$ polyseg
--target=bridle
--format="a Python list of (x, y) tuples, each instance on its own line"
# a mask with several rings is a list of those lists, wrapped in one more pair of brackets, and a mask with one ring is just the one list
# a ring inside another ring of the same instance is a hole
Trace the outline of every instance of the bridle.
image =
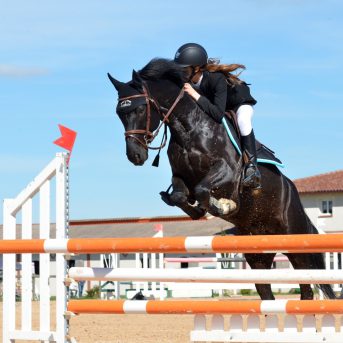
[[(172, 105), (169, 110), (159, 105), (157, 101), (149, 94), (148, 87), (143, 84), (143, 93), (126, 97), (120, 98), (119, 97), (118, 101), (130, 100), (136, 98), (144, 97), (146, 101), (146, 129), (141, 129), (129, 130), (124, 133), (126, 139), (130, 137), (135, 140), (146, 149), (159, 150), (163, 148), (166, 144), (167, 140), (167, 127), (166, 125), (169, 121), (169, 117), (177, 104), (180, 101), (184, 94), (184, 90), (183, 87)], [(150, 131), (151, 117), (151, 104), (155, 107), (162, 120), (159, 124), (156, 130), (153, 132)], [(163, 125), (165, 125), (163, 138), (159, 147), (151, 147), (150, 145), (157, 136), (160, 130)], [(143, 135), (143, 140), (134, 135)], [(166, 111), (166, 114), (162, 113)]]

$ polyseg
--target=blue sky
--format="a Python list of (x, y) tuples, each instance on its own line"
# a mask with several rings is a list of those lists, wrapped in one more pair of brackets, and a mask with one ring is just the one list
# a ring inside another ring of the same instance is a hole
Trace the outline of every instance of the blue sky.
[(182, 214), (178, 209), (169, 207), (160, 200), (158, 193), (169, 185), (171, 174), (165, 151), (162, 152), (160, 168), (151, 167), (154, 153), (144, 167), (135, 167), (126, 159), (123, 129), (115, 113), (117, 95), (106, 77), (107, 72), (123, 81), (129, 80), (133, 68), (140, 69), (153, 57), (172, 57), (179, 46), (187, 42), (197, 42), (206, 47), (210, 56), (219, 58), (226, 63), (238, 62), (247, 65), (242, 78), (252, 84), (251, 90), (258, 103), (255, 108), (254, 126), (257, 137), (276, 152), (286, 165), (283, 172), (292, 179), (342, 169), (343, 115), (341, 107), (343, 91), (343, 5), (342, 1), (296, 0), (245, 0), (241, 1), (221, 0), (211, 3), (207, 1), (128, 1), (119, 3), (115, 1), (7, 1), (1, 0), (0, 15), (0, 112), (2, 121), (0, 139), (0, 198), (14, 197), (49, 161), (59, 149), (51, 143), (59, 137), (58, 124), (63, 124), (77, 131), (78, 135), (71, 162), (71, 219), (167, 215)]

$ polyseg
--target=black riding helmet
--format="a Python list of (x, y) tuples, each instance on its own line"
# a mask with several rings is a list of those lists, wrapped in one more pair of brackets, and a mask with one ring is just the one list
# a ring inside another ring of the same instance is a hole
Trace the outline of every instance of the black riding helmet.
[(193, 66), (202, 66), (206, 64), (207, 64), (208, 56), (206, 51), (201, 45), (194, 43), (189, 43), (182, 45), (177, 51), (174, 58), (174, 61), (178, 64), (182, 65), (184, 67)]

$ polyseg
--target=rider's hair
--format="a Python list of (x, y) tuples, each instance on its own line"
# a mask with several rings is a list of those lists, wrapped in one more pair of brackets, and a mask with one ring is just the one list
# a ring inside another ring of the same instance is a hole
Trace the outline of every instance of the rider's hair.
[[(207, 64), (200, 69), (205, 70), (206, 70), (210, 72), (219, 72), (223, 73), (228, 80), (229, 81), (233, 84), (238, 84), (243, 82), (239, 79), (239, 76), (245, 68), (245, 66), (241, 64), (220, 64), (220, 60), (219, 59), (209, 58)], [(232, 74), (233, 70), (234, 71), (238, 69), (243, 69), (237, 74)]]

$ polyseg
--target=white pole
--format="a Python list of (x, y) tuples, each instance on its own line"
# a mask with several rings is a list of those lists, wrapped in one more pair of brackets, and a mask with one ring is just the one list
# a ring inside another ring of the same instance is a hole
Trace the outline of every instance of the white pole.
[[(151, 263), (150, 268), (152, 269), (156, 269), (156, 253), (152, 253), (150, 254), (151, 258), (150, 263)], [(156, 282), (153, 282), (152, 285), (152, 291), (154, 295), (156, 291)]]
[[(164, 268), (164, 255), (163, 253), (159, 253), (158, 256), (158, 270), (163, 270)], [(159, 282), (160, 292), (160, 300), (164, 300), (164, 284), (163, 282)], [(155, 237), (163, 237), (163, 230), (159, 230), (154, 236)]]
[[(67, 217), (68, 207), (67, 203), (69, 200), (67, 197), (67, 190), (68, 186), (67, 175), (68, 172), (66, 162), (67, 154), (57, 154), (56, 165), (56, 239), (64, 239), (68, 237), (67, 232)], [(67, 291), (64, 282), (67, 270), (66, 262), (64, 254), (58, 252), (56, 255), (56, 321), (57, 343), (64, 343), (67, 332), (67, 323), (64, 316), (67, 306)]]
[[(163, 253), (159, 253), (159, 270), (163, 270), (164, 268), (164, 255)], [(160, 288), (160, 300), (164, 300), (165, 296), (164, 298), (164, 284), (163, 282), (159, 282)]]
[[(148, 253), (143, 253), (143, 268), (144, 270), (148, 270)], [(149, 286), (148, 288), (148, 282), (145, 282), (143, 283), (144, 287), (144, 293), (147, 294)]]
[(290, 283), (303, 284), (333, 284), (343, 282), (343, 270), (328, 271), (324, 270), (300, 270), (286, 269), (258, 270), (254, 269), (244, 270), (212, 270), (193, 268), (195, 269), (176, 269), (172, 270), (168, 269), (145, 269), (137, 270), (130, 268), (113, 269), (99, 268), (71, 268), (68, 276), (76, 280), (80, 279), (93, 280), (108, 280), (129, 281), (134, 280), (142, 282), (156, 281), (171, 282), (193, 282), (234, 283), (248, 283), (261, 284), (268, 283), (286, 284)]
[[(15, 330), (15, 303), (16, 281), (16, 254), (4, 254), (3, 257), (3, 343), (10, 343), (12, 342), (10, 333)], [(16, 217), (11, 213), (10, 208), (12, 203), (12, 199), (5, 199), (3, 205), (3, 220), (4, 224), (3, 239), (16, 239)]]
[[(217, 270), (219, 270), (223, 269), (222, 266), (222, 262), (217, 262), (216, 265)], [(218, 295), (221, 296), (223, 296), (223, 289), (219, 289), (218, 291)], [(221, 255), (223, 254), (217, 253), (216, 252), (216, 257), (217, 259), (221, 258)]]
[[(50, 287), (49, 283), (50, 269), (50, 254), (40, 254), (39, 259), (40, 263), (39, 264), (40, 273), (39, 278), (40, 316), (40, 331), (45, 332), (50, 332), (50, 321), (51, 317), (50, 308)], [(40, 203), (39, 207), (40, 211), (40, 239), (50, 239), (50, 182), (48, 179), (40, 188), (40, 197), (39, 199)]]
[[(104, 268), (113, 268), (112, 257), (112, 255), (110, 254), (101, 254), (100, 257), (101, 263)], [(103, 285), (106, 283), (102, 281), (101, 283), (100, 281), (100, 290), (101, 290), (100, 294), (100, 298), (102, 299), (106, 299), (108, 300), (107, 296), (108, 295), (103, 292)], [(79, 296), (80, 297), (81, 297), (80, 293)]]
[[(21, 283), (22, 298), (21, 303), (22, 312), (21, 313), (21, 331), (32, 331), (32, 254), (22, 254)], [(22, 209), (22, 231), (21, 235), (22, 239), (32, 239), (32, 199), (30, 198), (23, 204)]]
[[(339, 270), (338, 265), (338, 254), (339, 253), (335, 252), (333, 254), (333, 270)], [(340, 289), (338, 284), (334, 285), (334, 291), (340, 291)]]
[[(140, 253), (135, 253), (135, 269), (139, 269), (141, 268)], [(139, 282), (135, 282), (134, 285), (135, 291), (138, 292), (140, 288), (140, 284)]]
[[(114, 253), (112, 256), (112, 261), (114, 265), (114, 268), (118, 269), (119, 267), (120, 269), (120, 254)], [(117, 300), (120, 299), (120, 283), (117, 281), (114, 282), (115, 297)]]

